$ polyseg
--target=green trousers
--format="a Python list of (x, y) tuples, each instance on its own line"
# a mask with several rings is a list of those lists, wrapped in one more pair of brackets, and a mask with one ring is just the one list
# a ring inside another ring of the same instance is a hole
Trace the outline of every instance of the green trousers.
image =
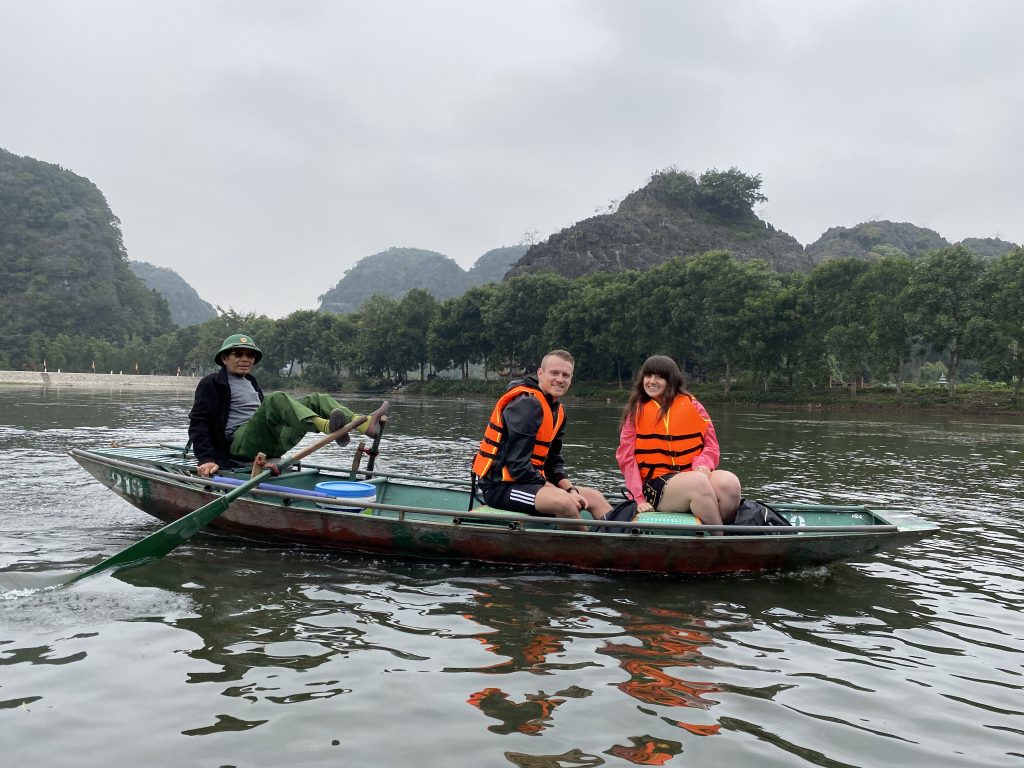
[[(307, 433), (317, 431), (312, 421), (313, 417), (329, 418), (332, 410), (339, 409), (345, 413), (347, 423), (355, 417), (354, 413), (328, 395), (314, 393), (297, 399), (283, 392), (275, 392), (267, 396), (252, 417), (235, 431), (230, 448), (232, 455), (251, 460), (262, 451), (268, 458), (284, 456), (301, 441)], [(357, 428), (365, 432), (366, 423)]]

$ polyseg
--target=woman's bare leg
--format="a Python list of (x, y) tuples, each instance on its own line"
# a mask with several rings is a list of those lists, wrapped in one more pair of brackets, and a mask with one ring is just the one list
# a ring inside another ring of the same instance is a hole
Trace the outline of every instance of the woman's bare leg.
[(717, 499), (720, 517), (726, 525), (732, 522), (741, 500), (742, 492), (740, 480), (734, 473), (724, 470), (714, 470), (709, 477)]
[(666, 484), (657, 508), (658, 512), (689, 512), (699, 519), (702, 524), (713, 525), (722, 524), (717, 497), (709, 477), (699, 472), (689, 471), (680, 473), (670, 478)]

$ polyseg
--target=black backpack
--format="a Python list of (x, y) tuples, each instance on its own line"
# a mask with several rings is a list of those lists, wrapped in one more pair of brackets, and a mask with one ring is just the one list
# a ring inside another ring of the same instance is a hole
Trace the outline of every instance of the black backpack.
[[(637, 502), (633, 499), (627, 498), (613, 506), (604, 518), (606, 521), (623, 522), (627, 523), (632, 522), (637, 513)], [(594, 528), (597, 532), (612, 533), (628, 533), (630, 528), (622, 526), (602, 526)]]
[[(792, 527), (791, 523), (777, 511), (768, 505), (761, 502), (749, 499), (742, 499), (731, 525), (760, 526), (770, 529), (772, 527)], [(755, 532), (733, 532), (727, 531), (728, 534), (737, 535), (778, 534), (783, 531), (764, 530)]]

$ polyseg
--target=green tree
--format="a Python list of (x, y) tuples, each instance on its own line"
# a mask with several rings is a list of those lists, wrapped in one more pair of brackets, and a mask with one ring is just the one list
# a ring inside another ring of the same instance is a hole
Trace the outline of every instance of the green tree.
[(398, 304), (396, 316), (397, 325), (394, 342), (397, 370), (404, 381), (405, 372), (418, 367), (420, 371), (420, 380), (424, 380), (424, 368), (428, 362), (429, 356), (428, 337), (430, 327), (438, 313), (438, 303), (434, 297), (424, 289), (418, 288), (409, 291)]
[(640, 274), (637, 280), (636, 290), (639, 311), (635, 316), (634, 345), (641, 347), (641, 361), (651, 354), (660, 353), (671, 356), (687, 370), (697, 354), (696, 329), (694, 308), (703, 295), (700, 287), (691, 284), (685, 261), (677, 257)]
[(536, 366), (552, 342), (544, 336), (544, 330), (548, 315), (556, 305), (560, 304), (567, 294), (569, 282), (566, 278), (547, 272), (516, 276), (499, 284), (491, 300), (481, 311), (490, 347), (489, 362), (500, 366), (506, 360), (531, 368)]
[[(839, 376), (850, 384), (866, 370), (866, 360), (862, 359), (855, 348), (858, 338), (865, 334), (862, 313), (864, 299), (858, 290), (859, 280), (870, 268), (870, 263), (862, 259), (850, 257), (828, 260), (817, 265), (805, 280), (800, 312), (805, 315), (804, 334), (798, 342), (803, 356), (804, 372), (811, 380), (819, 380), (824, 374), (833, 377)], [(841, 329), (829, 335), (833, 328)]]
[(972, 334), (979, 318), (984, 317), (984, 307), (986, 300), (982, 293), (986, 263), (963, 245), (931, 251), (916, 262), (904, 296), (909, 331), (931, 350), (945, 356), (948, 395), (955, 396), (956, 379), (961, 361), (972, 354)]
[(772, 272), (758, 291), (748, 294), (738, 311), (739, 318), (745, 330), (741, 339), (742, 358), (755, 374), (755, 378), (762, 378), (766, 389), (772, 371), (784, 372), (791, 385), (794, 372), (799, 369), (799, 351), (798, 340), (806, 336), (800, 311), (806, 277), (798, 274), (778, 275)]
[(430, 363), (437, 371), (459, 366), (463, 379), (469, 378), (469, 364), (480, 364), (485, 362), (489, 346), (482, 316), (483, 308), (492, 300), (497, 290), (495, 285), (490, 284), (469, 289), (461, 296), (447, 300), (441, 304), (428, 333), (428, 350)]
[(644, 309), (637, 288), (640, 273), (630, 271), (622, 273), (596, 273), (573, 282), (565, 300), (557, 305), (549, 315), (545, 333), (552, 345), (568, 348), (577, 360), (576, 377), (606, 380), (612, 376), (616, 379), (620, 388), (638, 363), (638, 344), (637, 327)]
[(752, 213), (753, 205), (768, 200), (760, 191), (762, 180), (760, 174), (754, 175), (745, 174), (736, 167), (731, 167), (728, 171), (708, 170), (699, 177), (697, 201), (699, 206), (708, 211), (728, 219), (744, 218)]
[(684, 312), (692, 318), (697, 337), (702, 343), (705, 360), (724, 368), (724, 392), (728, 396), (734, 374), (734, 367), (742, 358), (744, 337), (748, 329), (748, 322), (741, 310), (747, 302), (762, 293), (769, 286), (771, 273), (767, 263), (760, 261), (738, 263), (727, 251), (718, 250), (705, 253), (686, 262), (688, 283), (694, 287), (696, 295), (687, 302), (690, 306), (684, 309), (682, 305), (673, 309), (677, 313)]
[(981, 290), (988, 299), (985, 304), (987, 319), (991, 322), (992, 332), (984, 341), (986, 353), (982, 356), (987, 370), (998, 376), (1015, 382), (1015, 394), (1019, 397), (1024, 379), (1024, 248), (1016, 248), (990, 264)]
[(304, 370), (307, 364), (316, 364), (325, 366), (330, 370), (334, 370), (331, 330), (333, 326), (331, 317), (314, 310), (298, 310), (275, 322), (270, 337), (266, 341), (267, 346), (273, 348), (278, 359), (283, 362), (282, 368), (287, 371), (285, 375), (287, 379), (293, 375), (296, 365)]
[(648, 191), (657, 199), (669, 206), (691, 211), (698, 196), (698, 183), (692, 174), (678, 170), (675, 166), (658, 171), (653, 174), (647, 186)]
[(891, 377), (896, 386), (898, 394), (902, 394), (902, 386), (907, 366), (911, 358), (912, 350), (903, 307), (903, 295), (913, 270), (913, 262), (904, 255), (885, 256), (871, 264), (868, 269), (856, 279), (856, 292), (864, 301), (862, 311), (868, 334), (865, 346), (868, 364), (875, 379)]
[(374, 294), (363, 302), (361, 310), (355, 314), (355, 320), (358, 331), (354, 348), (356, 364), (366, 373), (383, 377), (390, 382), (395, 380), (394, 374), (400, 371), (401, 363), (396, 352), (397, 330), (400, 324), (399, 311), (399, 302), (394, 298), (380, 294)]

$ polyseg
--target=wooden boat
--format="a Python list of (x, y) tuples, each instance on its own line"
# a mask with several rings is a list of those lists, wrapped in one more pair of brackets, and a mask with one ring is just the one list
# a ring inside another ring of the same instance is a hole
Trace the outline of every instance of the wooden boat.
[[(808, 568), (846, 560), (862, 560), (875, 553), (919, 540), (937, 531), (937, 527), (908, 511), (871, 509), (855, 505), (773, 504), (794, 526), (768, 529), (743, 526), (719, 526), (733, 535), (709, 536), (712, 526), (699, 526), (691, 515), (644, 515), (615, 532), (603, 532), (601, 521), (583, 521), (591, 530), (567, 530), (548, 519), (500, 511), (474, 503), (470, 510), (470, 483), (376, 472), (358, 472), (306, 464), (265, 483), (234, 502), (209, 527), (209, 532), (258, 540), (390, 555), (564, 567), (593, 571), (690, 574), (711, 574)], [(246, 473), (226, 473), (213, 479), (196, 476), (194, 459), (172, 445), (71, 450), (70, 455), (104, 485), (141, 510), (165, 522), (178, 519), (250, 479)], [(373, 502), (362, 499), (357, 506), (317, 490), (320, 483), (356, 479), (373, 487)]]

